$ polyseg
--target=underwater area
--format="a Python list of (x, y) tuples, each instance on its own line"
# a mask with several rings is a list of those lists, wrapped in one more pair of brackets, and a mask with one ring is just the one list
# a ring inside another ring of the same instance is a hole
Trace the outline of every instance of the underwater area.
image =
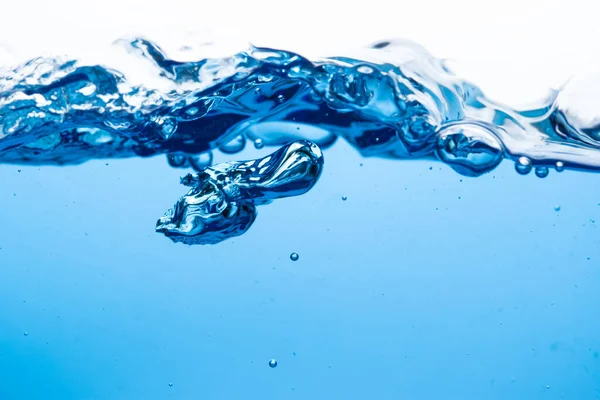
[[(525, 103), (528, 78), (494, 72), (465, 74), (447, 58), (425, 48), (443, 49), (446, 41), (410, 33), (408, 27), (352, 34), (329, 50), (318, 49), (319, 35), (305, 27), (305, 37), (254, 41), (231, 51), (196, 34), (183, 40), (153, 34), (153, 30), (140, 24), (132, 35), (115, 30), (99, 34), (111, 44), (98, 49), (91, 42), (75, 51), (62, 52), (60, 36), (46, 38), (57, 50), (37, 44), (19, 52), (4, 42), (0, 67), (0, 206), (3, 211), (0, 247), (0, 399), (332, 399), (600, 399), (600, 110), (600, 73), (576, 73), (574, 64), (557, 60), (553, 83), (532, 60), (531, 87), (546, 87)], [(475, 45), (462, 41), (449, 50)], [(577, 67), (592, 63), (582, 56)], [(517, 43), (501, 36), (498, 43)]]

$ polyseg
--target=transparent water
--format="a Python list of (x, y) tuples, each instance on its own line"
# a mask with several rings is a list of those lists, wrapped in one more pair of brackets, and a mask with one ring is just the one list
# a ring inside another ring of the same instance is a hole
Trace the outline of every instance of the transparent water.
[[(175, 62), (151, 43), (140, 39), (121, 43), (130, 51), (118, 68), (79, 60), (39, 59), (2, 70), (0, 161), (4, 182), (0, 189), (5, 228), (0, 236), (2, 327), (0, 334), (0, 394), (7, 398), (372, 398), (598, 398), (600, 394), (600, 324), (596, 321), (600, 282), (597, 222), (600, 206), (596, 173), (600, 158), (596, 115), (585, 107), (593, 100), (590, 80), (574, 80), (529, 109), (517, 110), (486, 98), (475, 85), (453, 75), (443, 63), (409, 42), (378, 43), (353, 55), (311, 61), (288, 51), (254, 48), (228, 58)], [(157, 229), (178, 241), (209, 246), (183, 246), (155, 233), (155, 221), (183, 194), (180, 177), (196, 172), (183, 182), (193, 187)], [(140, 83), (138, 66), (148, 67)], [(290, 142), (301, 147), (286, 154)]]

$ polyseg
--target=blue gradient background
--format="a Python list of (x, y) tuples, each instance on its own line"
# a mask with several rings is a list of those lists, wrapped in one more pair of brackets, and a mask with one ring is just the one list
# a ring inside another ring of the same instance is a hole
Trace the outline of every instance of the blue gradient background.
[[(73, 167), (0, 166), (2, 225), (0, 237), (0, 399), (469, 399), (600, 399), (600, 176), (593, 174), (552, 171), (547, 179), (518, 175), (507, 161), (491, 174), (476, 179), (464, 178), (436, 162), (363, 159), (341, 141), (325, 152), (325, 172), (316, 187), (305, 196), (281, 200), (260, 208), (257, 221), (247, 234), (215, 246), (178, 246), (153, 231), (155, 221), (187, 190), (177, 182), (186, 171), (169, 168), (164, 158), (96, 161)], [(272, 151), (249, 149), (234, 158), (249, 158)], [(299, 262), (289, 261), (290, 252), (299, 252)], [(270, 358), (278, 359), (278, 368), (268, 368)]]

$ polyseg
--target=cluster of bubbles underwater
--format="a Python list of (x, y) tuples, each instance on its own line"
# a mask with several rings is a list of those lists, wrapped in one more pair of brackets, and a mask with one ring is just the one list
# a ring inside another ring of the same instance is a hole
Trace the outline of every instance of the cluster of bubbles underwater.
[[(288, 51), (254, 47), (228, 57), (181, 61), (173, 60), (155, 44), (142, 38), (119, 42), (133, 59), (144, 60), (154, 73), (154, 84), (134, 84), (131, 76), (107, 65), (87, 64), (79, 60), (37, 57), (21, 64), (0, 68), (0, 162), (41, 165), (69, 165), (100, 158), (146, 157), (164, 154), (172, 168), (193, 168), (197, 173), (184, 176), (181, 183), (192, 188), (158, 222), (155, 229), (175, 241), (190, 244), (214, 244), (247, 231), (256, 218), (256, 207), (280, 198), (304, 194), (316, 184), (324, 165), (323, 151), (342, 138), (365, 157), (437, 159), (462, 175), (474, 177), (491, 172), (506, 158), (514, 162), (518, 174), (534, 172), (540, 178), (546, 177), (552, 169), (600, 170), (600, 112), (595, 112), (589, 84), (574, 79), (528, 109), (516, 110), (487, 98), (478, 87), (454, 75), (444, 61), (431, 56), (424, 48), (406, 41), (384, 41), (360, 50), (360, 57), (334, 57), (312, 60)], [(257, 148), (274, 148), (274, 152), (261, 159), (212, 165), (214, 150), (233, 155), (242, 151), (249, 141)]]

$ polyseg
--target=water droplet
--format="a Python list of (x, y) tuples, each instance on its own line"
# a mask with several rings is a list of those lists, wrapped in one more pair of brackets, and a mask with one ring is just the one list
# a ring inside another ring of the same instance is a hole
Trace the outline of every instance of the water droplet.
[(561, 172), (564, 171), (565, 167), (564, 163), (561, 161), (557, 161), (555, 165), (555, 168), (557, 172)]
[(181, 154), (174, 153), (172, 154), (168, 154), (167, 157), (168, 162), (171, 167), (178, 168), (182, 168), (186, 166), (187, 166), (187, 158), (186, 156)]
[(220, 147), (220, 149), (223, 153), (228, 154), (234, 154), (239, 152), (243, 150), (245, 146), (246, 142), (244, 137), (241, 135), (239, 135)]
[(275, 359), (271, 359), (269, 362), (269, 367), (273, 368), (277, 367), (278, 363)]
[(494, 134), (487, 129), (477, 125), (471, 124), (454, 125), (441, 129), (437, 136), (436, 147), (436, 153), (439, 159), (447, 164), (458, 173), (468, 176), (479, 176), (492, 170), (503, 160), (503, 149), (501, 144)]
[(347, 196), (342, 196), (342, 200), (345, 201), (347, 200)]
[(558, 205), (554, 207), (554, 210), (558, 212), (559, 211), (561, 210), (561, 206), (559, 205)]
[(195, 171), (200, 172), (206, 168), (212, 165), (213, 159), (213, 153), (210, 151), (208, 151), (197, 155), (189, 156), (189, 161), (192, 167)]
[(285, 99), (285, 97), (284, 96), (280, 94), (280, 95), (277, 96), (277, 100), (279, 103), (283, 103)]
[(297, 261), (299, 258), (299, 254), (294, 252), (290, 254), (290, 259), (293, 261)]
[(516, 163), (515, 168), (518, 173), (522, 175), (526, 175), (530, 173), (532, 169), (532, 163), (530, 159), (526, 157), (523, 156), (518, 159)]
[(537, 167), (535, 170), (535, 172), (536, 176), (540, 178), (544, 178), (548, 176), (549, 172), (549, 169), (546, 167)]
[(257, 138), (254, 142), (254, 147), (257, 149), (262, 149), (264, 146), (263, 140), (259, 138)]
[(28, 336), (28, 332), (26, 330), (24, 333), (24, 336)]
[(21, 169), (18, 169), (19, 174), (21, 171)]
[(172, 387), (173, 385), (173, 384), (171, 381), (169, 384), (169, 387)]

